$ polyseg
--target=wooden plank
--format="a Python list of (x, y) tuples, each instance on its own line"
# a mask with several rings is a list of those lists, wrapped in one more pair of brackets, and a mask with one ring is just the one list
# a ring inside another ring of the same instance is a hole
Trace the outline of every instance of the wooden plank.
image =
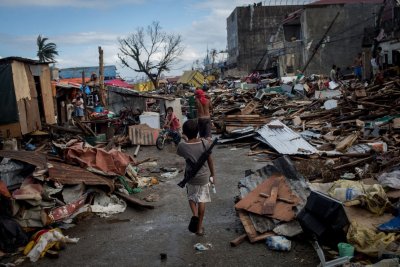
[(250, 114), (257, 108), (258, 104), (258, 102), (257, 102), (253, 100), (254, 101), (252, 101), (247, 105), (246, 106), (241, 112), (242, 115), (246, 115)]
[(275, 208), (278, 195), (278, 192), (280, 181), (279, 179), (276, 179), (273, 184), (272, 187), (270, 196), (264, 201), (262, 209), (262, 215), (270, 215), (274, 213)]
[(272, 186), (275, 180), (279, 179), (280, 183), (278, 189), (278, 196), (282, 198), (290, 200), (294, 204), (291, 204), (281, 201), (276, 202), (276, 207), (274, 210), (273, 214), (266, 216), (283, 221), (290, 221), (295, 218), (294, 207), (298, 205), (301, 201), (299, 197), (292, 191), (286, 179), (281, 175), (273, 175), (266, 179), (237, 203), (235, 205), (236, 210), (244, 210), (255, 214), (262, 215), (262, 208), (265, 198), (260, 196), (259, 193), (271, 192)]
[(127, 195), (116, 191), (113, 193), (120, 197), (124, 200), (129, 204), (133, 204), (131, 205), (136, 206), (152, 209), (156, 208), (152, 205), (140, 199), (130, 195)]
[(54, 97), (53, 97), (51, 85), (51, 79), (50, 70), (48, 66), (46, 65), (41, 65), (42, 69), (40, 78), (40, 82), (42, 98), (43, 107), (44, 111), (45, 121), (48, 124), (56, 124), (55, 115)]
[(250, 119), (253, 118), (253, 119), (256, 118), (260, 118), (260, 115), (256, 114), (252, 115), (247, 114), (249, 115), (227, 115), (226, 118), (250, 118)]
[(32, 98), (31, 100), (25, 99), (24, 100), (25, 104), (26, 116), (28, 132), (32, 132), (36, 130), (40, 130), (42, 128), (39, 110), (38, 105), (37, 98)]
[(233, 247), (235, 247), (239, 245), (247, 238), (247, 234), (243, 234), (241, 235), (234, 239), (235, 240), (230, 241), (230, 245)]
[(27, 98), (27, 99), (31, 99), (30, 89), (27, 74), (25, 70), (25, 66), (23, 62), (13, 61), (12, 64), (12, 69), (13, 81), (16, 99), (17, 102), (22, 99)]
[(22, 136), (28, 133), (29, 133), (28, 127), (27, 124), (27, 119), (25, 107), (25, 102), (22, 98), (21, 100), (17, 101), (18, 110), (19, 114), (19, 122)]
[(251, 242), (257, 235), (257, 234), (256, 230), (250, 218), (245, 211), (238, 211), (238, 214), (243, 226), (248, 237), (250, 241)]
[(21, 128), (19, 123), (18, 122), (16, 123), (7, 124), (3, 125), (0, 125), (0, 138), (8, 138), (17, 137), (21, 137)]
[(260, 241), (265, 240), (267, 237), (275, 235), (275, 234), (271, 232), (267, 232), (262, 234), (258, 234), (247, 212), (243, 211), (238, 211), (238, 214), (246, 233), (250, 243), (254, 243)]

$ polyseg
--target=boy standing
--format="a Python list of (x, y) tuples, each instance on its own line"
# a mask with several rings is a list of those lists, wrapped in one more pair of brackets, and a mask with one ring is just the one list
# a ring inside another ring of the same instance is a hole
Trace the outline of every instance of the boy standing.
[[(209, 182), (210, 174), (213, 179), (215, 184), (215, 175), (213, 161), (211, 155), (210, 155), (207, 160), (208, 169), (205, 163), (200, 169), (195, 176), (190, 179), (186, 185), (189, 204), (193, 215), (192, 220), (195, 219), (198, 221), (196, 232), (196, 234), (201, 236), (204, 235), (203, 221), (205, 210), (205, 203), (211, 202), (209, 188)], [(199, 128), (196, 120), (188, 120), (183, 125), (183, 134), (187, 137), (188, 141), (179, 143), (177, 150), (177, 154), (187, 160), (189, 160), (194, 163), (197, 162), (200, 157), (210, 146), (209, 142), (199, 138), (198, 137)], [(187, 162), (186, 164), (186, 172), (190, 167)]]
[(166, 120), (164, 127), (165, 128), (170, 130), (169, 134), (172, 137), (175, 144), (178, 145), (181, 139), (180, 133), (180, 124), (179, 120), (175, 114), (174, 115), (173, 109), (172, 107), (168, 107), (166, 111), (167, 111)]

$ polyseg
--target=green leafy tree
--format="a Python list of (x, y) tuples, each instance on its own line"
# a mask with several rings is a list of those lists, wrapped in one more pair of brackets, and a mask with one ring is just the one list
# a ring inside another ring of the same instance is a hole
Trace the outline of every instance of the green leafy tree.
[(159, 22), (154, 22), (146, 28), (139, 28), (133, 33), (126, 38), (120, 38), (118, 39), (120, 46), (119, 48), (120, 52), (118, 56), (123, 66), (127, 67), (139, 73), (144, 73), (149, 78), (156, 88), (159, 77), (163, 71), (169, 71), (174, 64), (178, 61), (179, 57), (183, 52), (182, 39), (180, 35), (165, 33), (161, 28)]
[(37, 55), (39, 59), (39, 62), (54, 62), (55, 60), (55, 56), (58, 55), (57, 47), (55, 43), (51, 42), (50, 43), (46, 43), (48, 40), (48, 38), (42, 37), (40, 34), (37, 38), (37, 44), (38, 50)]

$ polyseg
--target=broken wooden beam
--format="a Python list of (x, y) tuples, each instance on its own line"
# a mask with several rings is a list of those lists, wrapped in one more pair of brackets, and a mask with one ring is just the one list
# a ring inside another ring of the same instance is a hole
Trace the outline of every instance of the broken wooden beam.
[(127, 202), (127, 203), (137, 207), (141, 207), (145, 208), (154, 209), (155, 207), (155, 206), (148, 203), (140, 199), (133, 196), (124, 194), (120, 192), (115, 191), (114, 193), (121, 198)]
[(354, 166), (359, 164), (373, 159), (373, 156), (370, 156), (370, 157), (358, 160), (353, 161), (349, 163), (334, 167), (333, 169), (335, 170), (339, 170), (345, 168)]
[(230, 240), (230, 245), (233, 247), (235, 247), (239, 245), (247, 238), (247, 234), (243, 234), (238, 237), (231, 241)]

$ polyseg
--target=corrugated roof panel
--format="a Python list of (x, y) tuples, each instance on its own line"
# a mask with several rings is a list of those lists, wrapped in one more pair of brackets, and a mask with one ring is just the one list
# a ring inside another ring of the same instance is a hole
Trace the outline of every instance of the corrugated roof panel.
[(263, 138), (260, 140), (267, 144), (273, 148), (281, 154), (286, 154), (290, 155), (299, 154), (312, 154), (317, 153), (317, 149), (311, 145), (306, 141), (297, 133), (292, 130), (284, 124), (278, 120), (275, 120), (265, 125), (259, 130), (256, 132)]

